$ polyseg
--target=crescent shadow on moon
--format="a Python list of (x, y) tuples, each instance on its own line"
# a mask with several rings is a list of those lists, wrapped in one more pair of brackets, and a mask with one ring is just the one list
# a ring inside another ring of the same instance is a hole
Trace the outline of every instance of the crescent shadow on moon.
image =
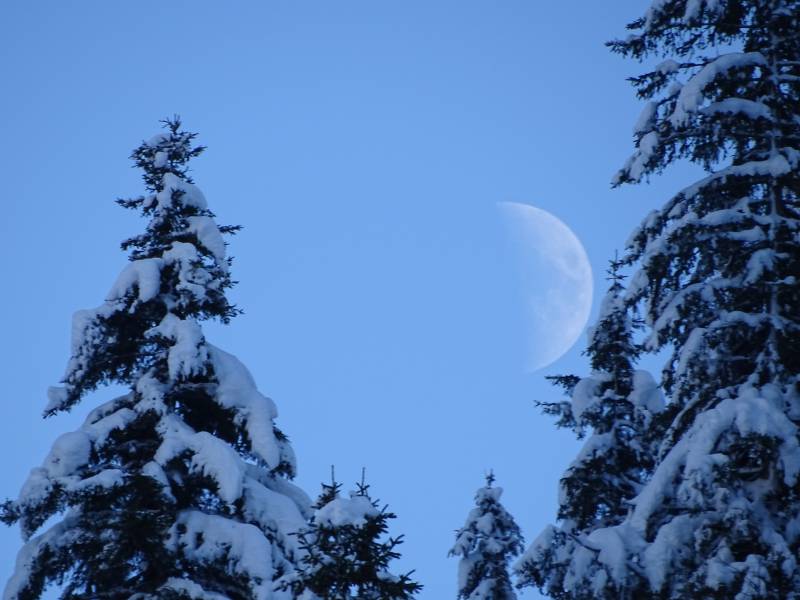
[(520, 274), (524, 299), (524, 313), (527, 329), (526, 341), (527, 347), (526, 370), (534, 371), (550, 365), (566, 353), (583, 333), (591, 310), (593, 291), (593, 275), (586, 251), (578, 238), (567, 225), (550, 213), (530, 205), (513, 202), (502, 202), (498, 205), (520, 263)]

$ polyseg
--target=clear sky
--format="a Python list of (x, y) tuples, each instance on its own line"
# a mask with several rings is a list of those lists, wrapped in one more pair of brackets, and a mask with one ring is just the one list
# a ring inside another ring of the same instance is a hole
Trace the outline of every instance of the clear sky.
[[(3, 183), (0, 252), (3, 257), (0, 361), (4, 395), (0, 440), (3, 471), (0, 497), (15, 497), (29, 469), (40, 464), (56, 436), (77, 426), (87, 411), (114, 392), (107, 389), (87, 398), (72, 414), (41, 421), (47, 386), (58, 382), (68, 358), (71, 313), (100, 304), (126, 259), (117, 244), (144, 228), (144, 222), (112, 201), (144, 191), (127, 155), (139, 142), (157, 132), (159, 119), (178, 113), (209, 150), (194, 163), (194, 177), (222, 224), (242, 224), (245, 230), (229, 241), (238, 285), (230, 295), (246, 312), (228, 327), (206, 325), (207, 339), (241, 358), (280, 409), (279, 425), (293, 441), (299, 464), (298, 483), (314, 496), (334, 463), (340, 480), (353, 483), (365, 466), (372, 491), (398, 514), (392, 532), (406, 534), (398, 570), (414, 568), (425, 588), (421, 600), (455, 597), (456, 561), (445, 556), (487, 469), (493, 468), (507, 504), (530, 542), (554, 517), (558, 478), (579, 447), (568, 432), (558, 432), (532, 402), (560, 398), (543, 375), (587, 371), (582, 338), (562, 360), (539, 372), (526, 372), (525, 348), (531, 335), (522, 318), (525, 293), (496, 204), (503, 201), (530, 203), (565, 221), (583, 243), (594, 269), (596, 308), (607, 262), (650, 208), (663, 203), (685, 173), (674, 173), (651, 184), (611, 191), (608, 181), (633, 148), (631, 129), (641, 108), (626, 80), (639, 66), (610, 54), (603, 46), (646, 6), (642, 1), (574, 2), (427, 0), (422, 1), (76, 2), (11, 1), (0, 4), (0, 167)], [(17, 529), (0, 530), (0, 581), (8, 578), (20, 543)]]

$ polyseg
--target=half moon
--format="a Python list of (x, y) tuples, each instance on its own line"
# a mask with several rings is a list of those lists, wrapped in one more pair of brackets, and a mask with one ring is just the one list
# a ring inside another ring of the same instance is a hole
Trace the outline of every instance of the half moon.
[(524, 297), (524, 315), (526, 323), (526, 370), (533, 371), (546, 367), (560, 358), (572, 347), (583, 332), (590, 314), (593, 292), (593, 275), (586, 251), (578, 238), (567, 225), (553, 215), (541, 209), (525, 204), (513, 202), (500, 202), (499, 207), (519, 260), (519, 269)]

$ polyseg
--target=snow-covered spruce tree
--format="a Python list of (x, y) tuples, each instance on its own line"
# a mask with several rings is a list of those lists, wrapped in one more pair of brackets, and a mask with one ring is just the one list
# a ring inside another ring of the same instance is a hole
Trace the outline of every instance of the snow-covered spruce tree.
[(704, 167), (708, 175), (684, 189), (647, 218), (631, 238), (628, 260), (637, 269), (628, 291), (628, 302), (641, 304), (650, 332), (645, 349), (671, 352), (663, 374), (663, 386), (669, 397), (665, 430), (653, 473), (636, 497), (630, 514), (593, 544), (622, 598), (732, 598), (738, 600), (800, 598), (800, 460), (798, 375), (800, 371), (800, 55), (800, 3), (796, 0), (660, 0), (653, 2), (644, 17), (630, 24), (631, 36), (611, 44), (613, 50), (630, 57), (667, 59), (633, 81), (647, 106), (636, 126), (636, 152), (616, 177), (616, 184), (636, 182), (683, 157)]
[[(288, 595), (273, 591), (273, 581), (293, 568), (297, 541), (288, 534), (304, 525), (310, 500), (288, 481), (296, 471), (293, 453), (286, 437), (275, 426), (276, 409), (271, 400), (259, 393), (249, 372), (235, 357), (211, 345), (204, 338), (199, 322), (213, 317), (225, 323), (239, 311), (224, 296), (232, 284), (223, 236), (236, 228), (217, 226), (204, 197), (187, 174), (187, 162), (202, 151), (176, 118), (165, 122), (165, 132), (140, 145), (131, 156), (143, 171), (147, 195), (118, 202), (124, 207), (140, 210), (150, 221), (145, 232), (122, 243), (131, 258), (100, 307), (76, 313), (73, 322), (72, 350), (62, 387), (50, 388), (46, 416), (71, 409), (86, 394), (109, 382), (127, 386), (131, 391), (92, 410), (81, 428), (58, 438), (41, 467), (32, 470), (17, 500), (5, 503), (1, 516), (6, 523), (19, 522), (27, 542), (18, 555), (16, 568), (5, 589), (4, 600), (26, 600), (40, 597), (49, 583), (62, 585), (62, 599), (277, 599)], [(57, 521), (44, 531), (39, 530), (53, 516)]]
[(499, 501), (503, 488), (493, 487), (494, 475), (490, 473), (486, 479), (486, 486), (478, 489), (475, 495), (476, 507), (471, 510), (463, 527), (456, 532), (456, 541), (449, 553), (452, 556), (460, 556), (458, 576), (458, 598), (464, 600), (516, 600), (516, 595), (514, 591), (509, 572), (509, 562), (522, 552), (524, 541), (519, 528), (511, 515)]
[(297, 570), (286, 575), (279, 584), (280, 589), (291, 590), (294, 598), (301, 600), (408, 600), (423, 587), (411, 579), (411, 572), (397, 576), (388, 571), (390, 562), (400, 556), (396, 549), (402, 541), (402, 536), (381, 539), (388, 531), (388, 521), (397, 517), (369, 497), (368, 488), (363, 480), (347, 498), (339, 496), (341, 486), (333, 478), (330, 485), (323, 484), (321, 494), (314, 506), (315, 510), (308, 527), (297, 533), (302, 554)]
[(640, 350), (633, 338), (635, 322), (624, 300), (620, 260), (613, 260), (608, 271), (611, 284), (601, 306), (597, 324), (590, 330), (587, 351), (593, 373), (585, 379), (567, 375), (553, 379), (570, 394), (571, 402), (543, 403), (545, 412), (559, 417), (559, 426), (571, 428), (582, 438), (587, 430), (591, 432), (578, 456), (568, 468), (560, 482), (558, 527), (549, 526), (541, 533), (515, 567), (521, 585), (535, 585), (552, 597), (562, 599), (623, 598), (606, 561), (599, 553), (612, 527), (623, 522), (630, 510), (630, 502), (639, 492), (652, 470), (655, 452), (652, 434), (654, 418), (663, 409), (663, 399), (654, 379), (648, 372), (634, 369)]

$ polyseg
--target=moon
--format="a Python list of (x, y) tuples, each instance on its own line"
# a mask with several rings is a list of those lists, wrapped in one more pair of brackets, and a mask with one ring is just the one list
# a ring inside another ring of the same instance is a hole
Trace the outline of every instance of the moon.
[(550, 213), (530, 205), (513, 202), (500, 202), (498, 206), (519, 260), (519, 270), (524, 298), (523, 302), (526, 325), (526, 370), (530, 372), (541, 369), (555, 362), (572, 347), (584, 331), (591, 310), (593, 291), (593, 275), (586, 251), (578, 238), (567, 225)]

